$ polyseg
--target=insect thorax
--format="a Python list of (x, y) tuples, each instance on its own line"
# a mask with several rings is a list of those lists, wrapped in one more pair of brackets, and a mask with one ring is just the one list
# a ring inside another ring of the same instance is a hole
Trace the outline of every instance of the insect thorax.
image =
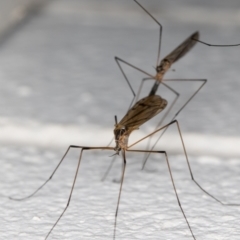
[(116, 144), (115, 151), (118, 152), (122, 149), (126, 149), (128, 144), (129, 133), (126, 128), (117, 129), (115, 128), (114, 132), (115, 140)]
[(170, 62), (166, 59), (164, 59), (159, 63), (161, 64), (156, 67), (157, 74), (157, 78), (160, 82), (162, 80), (163, 76), (166, 72), (171, 66)]

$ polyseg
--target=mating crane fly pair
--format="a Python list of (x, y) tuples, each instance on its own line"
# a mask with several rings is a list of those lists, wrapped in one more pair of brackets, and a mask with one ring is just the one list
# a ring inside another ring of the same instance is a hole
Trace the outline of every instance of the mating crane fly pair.
[[(178, 47), (168, 55), (159, 63), (162, 31), (162, 26), (141, 4), (134, 0), (160, 27), (159, 34), (159, 41), (156, 71), (156, 76), (152, 75), (133, 65), (117, 57), (115, 59), (118, 65), (130, 87), (136, 99), (138, 98), (134, 92), (121, 66), (120, 62), (128, 65), (145, 74), (148, 78), (144, 79), (143, 81), (147, 79), (153, 79), (155, 82), (148, 96), (138, 101), (129, 109), (124, 117), (118, 122), (117, 117), (115, 117), (115, 123), (114, 134), (116, 146), (114, 147), (94, 147), (70, 145), (51, 175), (39, 188), (30, 195), (24, 198), (10, 198), (14, 200), (24, 200), (33, 196), (50, 181), (63, 161), (70, 149), (74, 148), (81, 149), (76, 171), (67, 203), (64, 209), (44, 239), (47, 239), (64, 214), (68, 207), (70, 202), (76, 181), (83, 153), (83, 151), (96, 150), (111, 150), (122, 154), (123, 164), (120, 186), (115, 216), (114, 225), (113, 239), (116, 239), (116, 232), (118, 211), (119, 207), (126, 165), (126, 152), (131, 152), (164, 155), (166, 160), (175, 195), (179, 206), (191, 235), (193, 239), (196, 239), (186, 215), (182, 207), (175, 185), (167, 152), (166, 151), (148, 150), (135, 150), (131, 148), (145, 139), (149, 138), (162, 130), (166, 130), (170, 126), (175, 124), (178, 130), (191, 178), (198, 187), (207, 195), (219, 203), (223, 205), (240, 206), (237, 204), (225, 204), (205, 190), (194, 178), (190, 165), (183, 139), (178, 121), (175, 118), (203, 86), (207, 81), (204, 79), (195, 79), (181, 80), (184, 81), (199, 81), (203, 82), (199, 88), (177, 112), (171, 122), (161, 127), (158, 126), (162, 124), (163, 119), (158, 125), (156, 130), (129, 146), (128, 145), (128, 139), (132, 132), (138, 129), (140, 126), (148, 121), (165, 109), (168, 101), (155, 94), (160, 84), (162, 84), (177, 95), (169, 110), (165, 114), (163, 118), (168, 114), (179, 95), (176, 91), (167, 85), (164, 81), (174, 81), (174, 79), (168, 79), (170, 80), (163, 79), (164, 74), (171, 66), (175, 62), (182, 57), (195, 45), (197, 41), (210, 46), (226, 46), (224, 45), (214, 45), (203, 42), (199, 40), (199, 33), (197, 32), (193, 34), (188, 38)], [(238, 46), (239, 44), (227, 45), (228, 46)], [(181, 81), (179, 78), (177, 81)]]

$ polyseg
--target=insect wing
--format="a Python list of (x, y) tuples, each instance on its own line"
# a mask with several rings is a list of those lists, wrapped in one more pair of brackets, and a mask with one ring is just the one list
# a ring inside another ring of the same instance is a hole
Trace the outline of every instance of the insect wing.
[(127, 113), (123, 118), (117, 125), (116, 128), (121, 128), (123, 127), (128, 128), (132, 128), (136, 129), (137, 128), (152, 118), (164, 109), (167, 105), (167, 101), (159, 96), (157, 95), (153, 95), (144, 98), (138, 101)]

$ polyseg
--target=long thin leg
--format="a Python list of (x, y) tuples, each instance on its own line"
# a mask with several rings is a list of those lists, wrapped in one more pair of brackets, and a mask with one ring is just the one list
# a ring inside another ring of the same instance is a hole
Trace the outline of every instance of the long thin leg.
[(124, 60), (120, 59), (119, 57), (115, 57), (115, 62), (116, 60), (117, 64), (119, 67), (122, 73), (130, 88), (134, 96), (129, 107), (129, 110), (132, 105), (134, 101), (136, 95), (126, 75), (121, 66), (120, 62), (121, 62), (145, 74), (153, 79), (156, 79), (153, 76), (139, 68), (129, 63)]
[[(126, 154), (125, 150), (122, 150), (123, 164), (121, 180), (119, 193), (117, 205), (115, 216), (114, 228), (113, 237), (114, 240), (116, 239), (116, 235), (117, 219), (119, 207), (121, 196), (123, 182), (125, 173), (126, 165)], [(151, 151), (153, 153), (161, 153), (165, 154), (166, 160), (167, 162), (170, 175), (174, 190), (178, 203), (179, 206), (187, 224), (190, 231), (194, 240), (196, 240), (196, 239), (192, 231), (191, 227), (189, 223), (182, 207), (181, 204), (180, 200), (178, 196), (174, 181), (171, 171), (171, 169), (168, 158), (167, 153), (164, 151)], [(145, 153), (150, 151), (143, 150), (128, 150), (126, 151), (135, 152), (141, 152)]]
[(25, 200), (32, 197), (33, 196), (40, 190), (50, 181), (61, 164), (65, 158), (67, 154), (71, 148), (76, 148), (93, 149), (99, 149), (114, 150), (114, 148), (110, 147), (100, 147), (94, 148), (82, 146), (70, 145), (66, 151), (62, 158), (56, 167), (53, 172), (47, 180), (38, 188), (31, 194), (23, 198), (18, 198), (8, 197), (12, 200), (19, 201)]
[(143, 73), (153, 79), (156, 79), (154, 76), (141, 69), (137, 67), (132, 64), (131, 64), (124, 60), (116, 56), (115, 59), (115, 60), (123, 63), (137, 70), (142, 73)]
[(236, 44), (221, 45), (215, 44), (210, 44), (200, 40), (192, 38), (192, 40), (196, 41), (208, 46), (215, 47), (229, 47), (240, 46), (240, 43)]
[[(135, 152), (150, 153), (150, 152), (153, 153), (157, 153), (164, 154), (165, 156), (165, 157), (167, 164), (171, 180), (177, 201), (181, 211), (184, 217), (189, 229), (194, 240), (196, 240), (195, 236), (194, 235), (188, 220), (183, 209), (177, 192), (173, 177), (170, 165), (166, 151), (158, 151), (142, 150), (128, 150), (130, 149), (126, 150), (127, 151)], [(149, 136), (148, 134), (147, 138)], [(153, 134), (155, 134), (154, 132)]]
[[(173, 121), (178, 115), (186, 106), (195, 96), (202, 88), (206, 83), (207, 81), (207, 79), (164, 79), (161, 83), (176, 95), (176, 96), (173, 102), (168, 110), (164, 115), (161, 120), (158, 124), (156, 128), (156, 129), (159, 128), (166, 117), (171, 110), (173, 106), (176, 102), (180, 94), (172, 88), (165, 83), (163, 82), (170, 81), (178, 81), (182, 82), (186, 81), (195, 82), (202, 82), (202, 84), (200, 86), (190, 97), (177, 112), (174, 116), (172, 120), (170, 121)], [(141, 88), (142, 90), (143, 82), (146, 80), (150, 80), (153, 78), (144, 78), (141, 83), (139, 90), (136, 97), (137, 100), (140, 94)]]
[(133, 95), (133, 98), (130, 104), (129, 109), (130, 109), (134, 101), (136, 95), (130, 83), (130, 82), (127, 77), (124, 71), (119, 62), (119, 60), (116, 56), (115, 59), (115, 60), (118, 66), (126, 81), (127, 82), (130, 89)]
[(175, 123), (177, 126), (180, 137), (182, 144), (184, 152), (188, 167), (191, 178), (198, 187), (207, 195), (222, 205), (229, 206), (240, 206), (240, 204), (230, 203), (224, 203), (220, 200), (211, 194), (202, 187), (194, 178), (193, 174), (188, 157), (187, 153), (183, 139), (180, 128), (179, 124), (177, 120), (175, 120), (158, 129), (149, 134), (143, 138), (142, 138), (129, 146), (127, 147), (129, 148), (133, 147), (133, 146), (147, 138), (164, 129)]
[(207, 82), (207, 79), (164, 79), (164, 81), (178, 81), (185, 82), (183, 81), (187, 82), (185, 81), (189, 82), (187, 81), (194, 82), (202, 82), (202, 83), (199, 88), (195, 91), (193, 95), (191, 95), (191, 96), (178, 111), (175, 115), (174, 118), (175, 119), (178, 115), (186, 106), (195, 96), (202, 88)]
[(57, 166), (47, 181), (46, 181), (35, 191), (30, 195), (27, 197), (21, 199), (11, 198), (13, 200), (18, 200), (18, 201), (26, 199), (31, 197), (37, 193), (42, 187), (46, 185), (48, 181), (50, 181), (57, 170), (63, 161), (67, 154), (71, 148), (80, 148), (81, 150), (81, 152), (79, 158), (77, 167), (74, 178), (70, 193), (67, 203), (64, 209), (46, 236), (45, 239), (46, 240), (49, 236), (53, 230), (64, 214), (68, 207), (70, 203), (73, 191), (77, 177), (79, 169), (82, 156), (84, 150), (114, 150), (114, 148), (110, 147), (96, 147), (80, 146), (70, 145), (65, 153)]
[(118, 199), (117, 206), (115, 214), (114, 230), (113, 237), (114, 240), (116, 236), (116, 234), (117, 218), (119, 206), (121, 196), (122, 188), (124, 177), (126, 166), (126, 154), (125, 150), (122, 150), (123, 165), (121, 179), (119, 194)]
[(38, 188), (31, 194), (23, 198), (19, 198), (9, 197), (11, 200), (20, 201), (25, 200), (32, 197), (33, 196), (47, 184), (52, 178), (59, 167), (63, 161), (67, 154), (71, 148), (78, 148), (78, 146), (70, 145), (64, 154), (62, 158), (56, 167), (53, 172), (47, 180)]
[(77, 167), (73, 182), (70, 193), (67, 204), (64, 209), (63, 211), (60, 215), (57, 220), (49, 231), (46, 237), (45, 236), (45, 240), (46, 240), (53, 230), (57, 224), (60, 220), (67, 209), (70, 203), (73, 191), (77, 177), (79, 169), (82, 156), (82, 155), (84, 148), (82, 148), (80, 154)]
[(174, 101), (173, 101), (168, 109), (164, 114), (157, 126), (158, 126), (158, 127), (162, 125), (163, 122), (172, 109), (178, 99), (180, 95), (179, 93), (169, 86), (163, 82), (161, 83), (176, 95), (175, 96)]
[[(156, 68), (160, 63), (160, 53), (161, 49), (162, 31), (162, 26), (153, 15), (144, 8), (138, 1), (134, 0), (149, 16), (156, 22), (159, 27), (159, 35), (158, 48), (157, 57)], [(115, 57), (115, 61), (116, 61), (122, 73), (130, 88), (134, 96), (134, 97), (130, 105), (130, 107), (131, 107), (135, 97), (135, 93), (128, 79), (119, 62), (117, 61), (120, 61), (134, 68), (139, 71), (144, 73), (149, 76), (150, 76), (149, 74), (137, 67), (132, 65), (132, 64), (125, 62), (127, 61), (122, 60), (117, 57)]]
[[(207, 79), (164, 79), (164, 81), (189, 81), (194, 82), (199, 81), (203, 83), (200, 86), (190, 97), (177, 112), (173, 117), (171, 120), (172, 122), (186, 106), (195, 96), (202, 88), (206, 83), (207, 81)], [(167, 130), (167, 128), (164, 129), (164, 130), (155, 142), (151, 149), (152, 151), (156, 145), (163, 135)], [(142, 168), (143, 170), (149, 157), (151, 153), (150, 153), (145, 156), (143, 162)], [(160, 122), (158, 124), (155, 130), (160, 127), (164, 120), (164, 118), (162, 118)], [(150, 137), (146, 148), (147, 150), (150, 145), (151, 138)], [(167, 113), (169, 113), (173, 105), (171, 105), (171, 107)], [(166, 86), (168, 86), (164, 83), (161, 83)], [(172, 91), (174, 91), (173, 88)], [(165, 114), (164, 117), (166, 117)]]
[(178, 204), (185, 219), (189, 229), (192, 235), (193, 239), (197, 240), (196, 239), (191, 228), (186, 216), (182, 207), (181, 204), (180, 200), (178, 196), (174, 181), (171, 170), (170, 164), (168, 158), (166, 151), (165, 153), (166, 160), (167, 162), (168, 168), (170, 175), (174, 190), (178, 203)]
[(105, 150), (107, 149), (108, 151), (109, 149), (113, 150), (113, 148), (103, 147), (79, 147), (77, 148), (81, 148), (81, 150), (76, 171), (75, 174), (73, 183), (71, 189), (67, 204), (66, 205), (64, 209), (60, 215), (57, 220), (52, 227), (45, 238), (45, 240), (46, 240), (51, 233), (62, 217), (67, 209), (70, 203), (73, 191), (76, 181), (80, 165), (82, 157), (83, 151), (86, 150), (94, 150), (98, 149)]

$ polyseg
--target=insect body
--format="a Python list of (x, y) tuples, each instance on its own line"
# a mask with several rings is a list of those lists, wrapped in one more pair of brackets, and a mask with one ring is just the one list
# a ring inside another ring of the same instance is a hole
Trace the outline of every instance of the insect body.
[(153, 95), (144, 98), (137, 102), (127, 113), (122, 119), (119, 123), (116, 123), (114, 131), (115, 138), (116, 144), (116, 150), (118, 151), (122, 149), (126, 149), (127, 147), (128, 142), (128, 138), (132, 131), (133, 131), (137, 129), (143, 124), (152, 118), (163, 110), (167, 105), (167, 101), (159, 96), (157, 95)]
[[(143, 84), (147, 80), (155, 80), (155, 82), (149, 93), (149, 96), (155, 95), (158, 89), (160, 84), (164, 85), (164, 86), (175, 94), (175, 97), (173, 101), (170, 105), (165, 113), (161, 118), (155, 129), (157, 129), (161, 126), (168, 115), (179, 98), (180, 94), (167, 84), (170, 82), (201, 82), (201, 85), (179, 109), (174, 115), (171, 119), (172, 122), (178, 115), (195, 96), (206, 83), (208, 81), (205, 79), (164, 79), (165, 74), (175, 62), (184, 56), (194, 47), (197, 42), (199, 38), (199, 32), (197, 31), (192, 34), (184, 41), (170, 53), (160, 61), (160, 56), (162, 33), (162, 26), (138, 1), (134, 0), (159, 26), (159, 37), (157, 57), (156, 68), (155, 66), (156, 74), (151, 74), (118, 57), (115, 57), (115, 60), (130, 88), (134, 96), (134, 97), (130, 105), (131, 106), (133, 102), (138, 100)], [(137, 95), (135, 93), (120, 63), (123, 63), (129, 66), (146, 75), (147, 77), (143, 79), (139, 88)], [(102, 179), (103, 180), (105, 179), (111, 168), (115, 159), (113, 159)], [(153, 149), (161, 137), (167, 129), (165, 129), (151, 148), (152, 151)], [(142, 169), (144, 167), (150, 154), (145, 154), (147, 155), (144, 157)], [(149, 149), (151, 138), (149, 138), (148, 143), (146, 149)]]

